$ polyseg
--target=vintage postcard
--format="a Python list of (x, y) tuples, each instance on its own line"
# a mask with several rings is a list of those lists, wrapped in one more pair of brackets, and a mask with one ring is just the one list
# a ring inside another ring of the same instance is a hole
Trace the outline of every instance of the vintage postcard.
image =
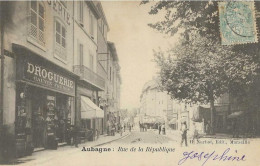
[(256, 166), (260, 165), (260, 87), (260, 49), (259, 36), (260, 14), (260, 1), (250, 1), (138, 1), (42, 0), (0, 0), (0, 134), (0, 165), (37, 166), (187, 166)]

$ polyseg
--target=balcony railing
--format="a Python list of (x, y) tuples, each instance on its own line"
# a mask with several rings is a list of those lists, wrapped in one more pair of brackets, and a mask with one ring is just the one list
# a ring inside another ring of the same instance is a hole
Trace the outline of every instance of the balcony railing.
[(78, 74), (79, 75), (81, 80), (84, 80), (91, 84), (97, 88), (101, 90), (104, 90), (105, 88), (105, 80), (100, 76), (94, 72), (90, 69), (85, 66), (81, 65), (75, 65), (74, 68), (74, 73)]

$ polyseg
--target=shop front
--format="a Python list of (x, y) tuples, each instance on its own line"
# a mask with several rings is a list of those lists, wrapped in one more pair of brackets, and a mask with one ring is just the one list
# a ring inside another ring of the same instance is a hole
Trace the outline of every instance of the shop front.
[(98, 139), (99, 135), (102, 135), (104, 132), (104, 111), (99, 107), (97, 103), (98, 101), (97, 93), (96, 89), (85, 81), (79, 81), (77, 85), (76, 94), (77, 98), (76, 105), (77, 115), (76, 122), (80, 129), (79, 134), (81, 142), (89, 141), (93, 141), (97, 139)]
[(30, 56), (19, 56), (17, 60), (17, 69), (16, 92), (16, 143), (17, 155), (20, 156), (32, 153), (36, 148), (57, 149), (58, 143), (70, 143), (71, 139), (71, 126), (74, 120), (74, 107), (75, 85), (75, 78), (72, 73), (71, 73), (38, 56)]
[(92, 135), (88, 135), (87, 139), (90, 140), (97, 140), (99, 136), (99, 135), (103, 133), (103, 127), (104, 111), (100, 108), (87, 97), (85, 96), (81, 96), (81, 119), (82, 129), (86, 129), (85, 130), (88, 134), (91, 130)]

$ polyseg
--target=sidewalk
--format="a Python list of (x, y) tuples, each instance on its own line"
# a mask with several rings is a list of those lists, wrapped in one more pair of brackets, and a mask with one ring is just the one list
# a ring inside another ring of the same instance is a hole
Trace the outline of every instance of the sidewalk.
[(81, 151), (82, 147), (94, 147), (103, 145), (123, 138), (128, 136), (129, 134), (129, 132), (124, 132), (121, 137), (120, 133), (116, 133), (116, 135), (114, 136), (101, 135), (98, 140), (94, 141), (91, 141), (79, 144), (77, 149), (74, 145), (64, 145), (57, 148), (59, 149), (55, 150), (50, 150), (48, 149), (35, 152), (30, 156), (26, 156), (19, 158), (18, 158), (14, 161), (7, 163), (8, 165), (19, 164), (37, 165), (54, 159), (61, 156), (69, 155), (73, 154), (78, 153)]
[[(214, 135), (209, 135), (203, 134), (199, 134), (199, 138), (204, 138), (219, 139), (232, 139), (232, 135), (223, 133), (217, 133)], [(164, 136), (168, 136), (168, 137), (181, 139), (181, 131), (177, 130), (168, 130), (167, 132), (166, 130), (166, 135)], [(188, 139), (194, 138), (193, 137), (193, 133), (188, 131), (187, 135)], [(158, 133), (158, 130), (157, 131)]]
[(115, 141), (119, 139), (121, 139), (128, 136), (129, 134), (129, 133), (127, 130), (125, 133), (124, 131), (121, 137), (120, 134), (121, 133), (116, 133), (116, 135), (114, 136), (110, 136), (104, 135), (100, 136), (98, 140), (84, 143), (80, 144), (79, 147), (81, 144), (81, 147), (86, 146), (84, 147), (88, 147), (92, 146), (91, 147), (104, 145), (105, 144)]
[[(240, 135), (240, 137), (238, 138), (233, 138), (233, 135), (231, 134), (221, 133), (217, 133), (214, 135), (209, 135), (203, 134), (199, 134), (199, 138), (202, 139), (210, 138), (211, 139), (244, 139), (242, 138), (251, 139), (255, 139), (260, 138), (259, 136), (257, 136), (253, 138), (247, 137)], [(169, 137), (173, 139), (175, 138), (180, 139), (181, 139), (181, 132), (177, 130), (168, 130), (170, 129), (166, 130), (166, 135), (163, 135)], [(190, 139), (193, 138), (193, 133), (188, 131), (187, 135), (189, 140)], [(154, 130), (157, 134), (158, 134), (158, 130)]]
[(230, 134), (218, 133), (214, 134), (216, 135), (208, 135), (204, 134), (199, 136), (202, 138), (206, 138), (221, 139), (230, 139), (234, 137)]

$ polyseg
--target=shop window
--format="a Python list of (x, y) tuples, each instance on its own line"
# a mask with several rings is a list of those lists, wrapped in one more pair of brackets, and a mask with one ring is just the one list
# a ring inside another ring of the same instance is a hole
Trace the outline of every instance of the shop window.
[(56, 99), (55, 116), (55, 121), (56, 129), (55, 134), (56, 132), (56, 137), (59, 138), (59, 142), (66, 142), (66, 131), (68, 131), (70, 130), (71, 122), (71, 109), (72, 111), (71, 105), (73, 100), (71, 99), (73, 98), (64, 95), (58, 94), (56, 94)]
[(64, 60), (66, 61), (67, 60), (66, 51), (66, 35), (67, 37), (66, 32), (67, 34), (66, 29), (66, 28), (62, 22), (57, 19), (55, 21), (55, 55), (58, 56), (58, 59)]
[(31, 1), (30, 4), (30, 23), (29, 32), (29, 36), (33, 39), (38, 43), (43, 46), (45, 45), (45, 39), (44, 35), (45, 31), (45, 8), (42, 2), (35, 1)]

